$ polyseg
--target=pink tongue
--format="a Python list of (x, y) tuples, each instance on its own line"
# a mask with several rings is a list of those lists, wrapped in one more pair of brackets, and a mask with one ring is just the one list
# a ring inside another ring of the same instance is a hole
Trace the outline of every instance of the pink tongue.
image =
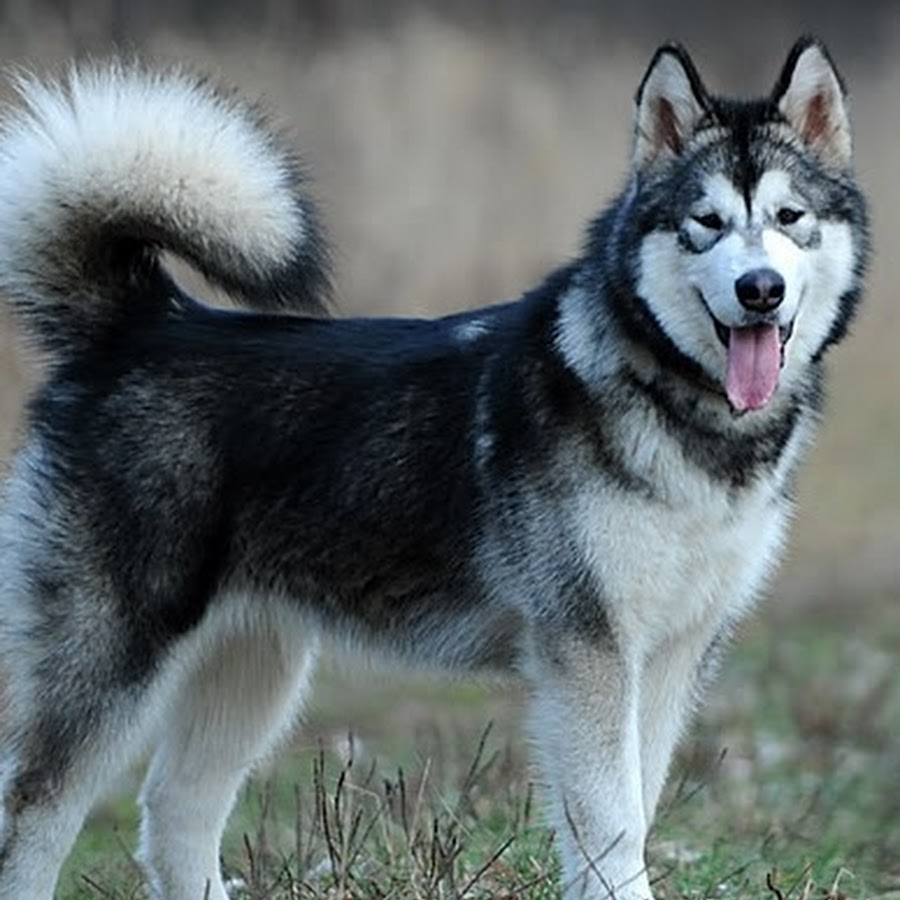
[(775, 392), (781, 367), (781, 350), (777, 324), (740, 328), (731, 328), (730, 333), (726, 382), (726, 394), (734, 410), (738, 412), (760, 409), (767, 404)]

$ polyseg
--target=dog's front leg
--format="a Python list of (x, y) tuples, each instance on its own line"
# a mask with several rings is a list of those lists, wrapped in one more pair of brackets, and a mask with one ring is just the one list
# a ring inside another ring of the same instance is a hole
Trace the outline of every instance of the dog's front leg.
[(677, 741), (696, 701), (700, 686), (716, 659), (718, 645), (723, 641), (714, 639), (719, 625), (716, 620), (711, 620), (686, 633), (670, 637), (651, 653), (642, 672), (639, 727), (642, 738), (642, 772), (645, 815), (649, 826), (652, 822)]
[(639, 739), (639, 682), (636, 664), (630, 663), (610, 641), (589, 639), (570, 632), (549, 637), (543, 633), (534, 643), (528, 659), (533, 692), (530, 723), (537, 747), (542, 774), (549, 788), (550, 816), (556, 829), (563, 865), (566, 899), (648, 900), (651, 895), (643, 857), (647, 826), (644, 810)]

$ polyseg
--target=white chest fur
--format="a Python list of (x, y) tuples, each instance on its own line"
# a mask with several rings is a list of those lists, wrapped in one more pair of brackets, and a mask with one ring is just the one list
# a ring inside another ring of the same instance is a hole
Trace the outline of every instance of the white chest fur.
[(574, 514), (585, 557), (594, 573), (616, 626), (625, 639), (649, 651), (662, 640), (706, 622), (714, 625), (735, 617), (752, 602), (777, 558), (784, 538), (790, 504), (782, 496), (783, 472), (797, 452), (792, 441), (778, 470), (737, 491), (710, 477), (684, 456), (676, 439), (658, 429), (642, 429), (635, 437), (630, 458), (635, 469), (655, 488), (655, 497), (623, 492), (620, 487), (602, 483), (592, 491), (582, 491)]

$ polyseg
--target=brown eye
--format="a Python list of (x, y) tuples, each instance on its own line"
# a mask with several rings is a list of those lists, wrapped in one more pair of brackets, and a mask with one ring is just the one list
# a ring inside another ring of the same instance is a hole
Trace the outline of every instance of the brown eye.
[(724, 223), (722, 219), (718, 214), (713, 212), (700, 215), (692, 216), (693, 220), (705, 228), (715, 231), (721, 231), (724, 227)]
[(778, 224), (782, 226), (789, 226), (796, 223), (805, 214), (803, 210), (785, 207), (778, 210), (776, 217)]

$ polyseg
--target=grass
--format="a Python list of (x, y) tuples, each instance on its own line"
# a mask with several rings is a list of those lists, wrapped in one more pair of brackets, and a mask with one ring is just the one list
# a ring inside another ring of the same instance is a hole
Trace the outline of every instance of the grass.
[[(515, 689), (415, 682), (404, 687), (389, 678), (379, 686), (329, 672), (318, 695), (328, 703), (310, 713), (304, 731), (274, 769), (247, 786), (230, 826), (224, 849), (224, 868), (240, 900), (341, 900), (559, 897), (559, 886), (552, 834), (541, 824), (540, 803), (516, 726), (522, 698)], [(650, 841), (650, 863), (658, 897), (669, 899), (770, 897), (796, 900), (900, 897), (900, 798), (896, 790), (897, 752), (894, 738), (900, 731), (900, 690), (893, 665), (900, 632), (866, 624), (850, 639), (841, 628), (777, 620), (779, 636), (773, 636), (771, 615), (751, 628), (733, 652), (701, 718), (682, 747)], [(139, 874), (129, 858), (137, 818), (133, 802), (117, 800), (103, 808), (85, 831), (63, 877), (62, 900), (143, 899)], [(335, 716), (335, 700), (358, 725), (356, 736), (348, 738), (345, 715)]]

